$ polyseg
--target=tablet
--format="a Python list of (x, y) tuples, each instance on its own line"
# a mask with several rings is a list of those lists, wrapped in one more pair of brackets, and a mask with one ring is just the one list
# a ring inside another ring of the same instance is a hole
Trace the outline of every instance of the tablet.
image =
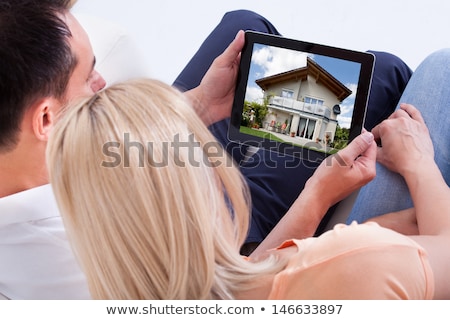
[(310, 161), (321, 161), (327, 156), (336, 152), (344, 147), (355, 137), (361, 133), (364, 123), (375, 58), (372, 54), (301, 41), (247, 30), (245, 34), (245, 45), (242, 52), (235, 96), (228, 133), (230, 140), (306, 159)]

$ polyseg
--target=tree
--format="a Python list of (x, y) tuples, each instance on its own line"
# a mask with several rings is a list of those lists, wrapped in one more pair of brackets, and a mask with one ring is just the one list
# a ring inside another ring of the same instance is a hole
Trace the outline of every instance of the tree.
[(340, 149), (344, 148), (347, 144), (349, 139), (349, 129), (347, 128), (341, 128), (338, 123), (335, 134), (335, 136), (332, 147), (337, 148), (335, 149)]
[(268, 98), (265, 98), (262, 104), (260, 103), (254, 102), (244, 101), (243, 114), (243, 120), (242, 125), (248, 125), (249, 121), (249, 119), (252, 109), (254, 112), (254, 119), (253, 123), (259, 125), (257, 126), (262, 127), (263, 123), (262, 123), (268, 112)]

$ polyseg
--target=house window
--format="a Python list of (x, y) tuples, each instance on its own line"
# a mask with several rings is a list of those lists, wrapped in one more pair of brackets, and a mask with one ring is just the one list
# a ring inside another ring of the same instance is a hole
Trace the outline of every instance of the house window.
[(291, 90), (286, 89), (282, 89), (281, 95), (283, 98), (287, 98), (292, 99), (294, 95), (294, 92)]
[(299, 137), (311, 140), (313, 139), (316, 124), (316, 120), (301, 117), (300, 119), (298, 131), (299, 133)]
[(324, 102), (323, 100), (318, 99), (309, 97), (305, 97), (304, 100), (304, 101), (306, 104), (322, 106)]

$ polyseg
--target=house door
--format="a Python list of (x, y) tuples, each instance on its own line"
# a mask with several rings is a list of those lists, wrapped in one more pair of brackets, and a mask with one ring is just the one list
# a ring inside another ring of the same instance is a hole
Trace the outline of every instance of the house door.
[(301, 116), (299, 125), (298, 132), (299, 137), (311, 140), (313, 139), (316, 124), (316, 120), (311, 119), (307, 118), (302, 118)]

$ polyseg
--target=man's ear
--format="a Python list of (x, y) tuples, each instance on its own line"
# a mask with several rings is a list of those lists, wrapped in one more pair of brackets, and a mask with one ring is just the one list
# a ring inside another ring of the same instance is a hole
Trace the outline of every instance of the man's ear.
[(45, 98), (36, 104), (32, 117), (32, 121), (33, 131), (38, 140), (47, 141), (50, 133), (54, 125), (56, 119), (57, 113), (60, 108), (61, 102), (54, 98)]

